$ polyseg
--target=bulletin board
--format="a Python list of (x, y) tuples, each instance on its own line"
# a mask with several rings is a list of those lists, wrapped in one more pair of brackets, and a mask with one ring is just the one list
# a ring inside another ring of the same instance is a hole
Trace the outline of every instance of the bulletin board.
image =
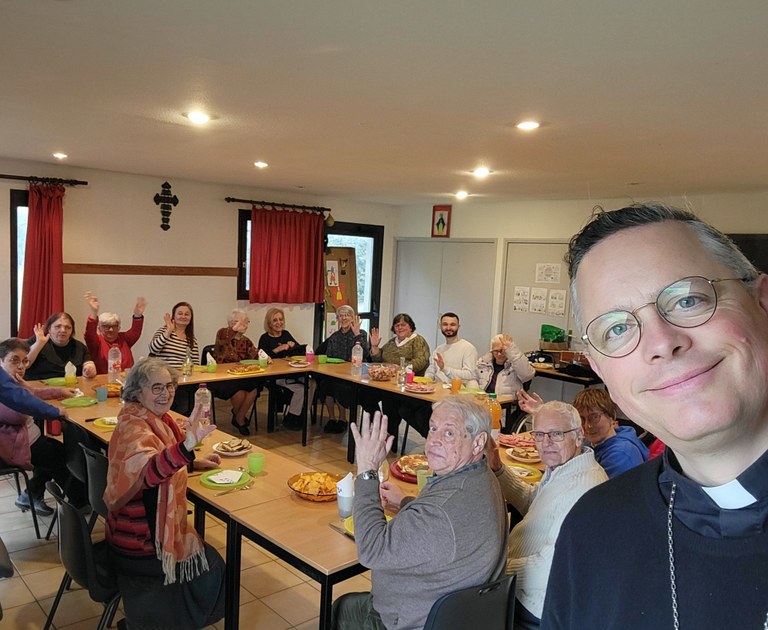
[(352, 307), (357, 314), (358, 309), (357, 294), (356, 261), (356, 253), (354, 248), (340, 247), (330, 247), (324, 255), (324, 291), (326, 320), (325, 325), (325, 338), (338, 328), (335, 313), (338, 307), (346, 304)]
[(567, 247), (567, 242), (545, 241), (507, 241), (505, 251), (505, 266), (501, 326), (501, 331), (512, 336), (520, 349), (525, 352), (538, 349), (541, 325), (548, 324), (564, 329), (574, 331), (574, 336), (578, 336), (571, 312), (567, 266), (563, 260)]

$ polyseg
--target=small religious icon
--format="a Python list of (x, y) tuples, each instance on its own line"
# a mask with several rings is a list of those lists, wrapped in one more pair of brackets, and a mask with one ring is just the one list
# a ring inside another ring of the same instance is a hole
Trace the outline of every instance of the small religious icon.
[(161, 229), (165, 231), (170, 229), (169, 221), (172, 210), (178, 203), (178, 199), (176, 195), (171, 195), (171, 185), (166, 181), (161, 185), (162, 193), (159, 193), (154, 196), (154, 202), (160, 206), (162, 218), (161, 219)]

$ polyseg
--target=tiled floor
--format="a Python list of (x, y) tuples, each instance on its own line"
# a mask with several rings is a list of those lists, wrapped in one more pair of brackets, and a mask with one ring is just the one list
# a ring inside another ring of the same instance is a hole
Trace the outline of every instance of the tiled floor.
[[(58, 555), (54, 535), (51, 542), (36, 539), (30, 513), (21, 513), (14, 505), (16, 490), (12, 478), (0, 478), (0, 536), (8, 549), (16, 570), (14, 577), (0, 580), (0, 600), (4, 613), (0, 627), (21, 630), (42, 630), (63, 574)], [(318, 628), (319, 584), (249, 541), (244, 541), (242, 562), (241, 587), (240, 627), (264, 630), (309, 630)], [(249, 438), (253, 443), (314, 467), (331, 472), (346, 472), (353, 469), (346, 461), (346, 448), (341, 436), (324, 434), (319, 426), (310, 426), (310, 436), (306, 449), (300, 445), (300, 432), (286, 431), (266, 432), (266, 395), (259, 399), (260, 431)], [(90, 600), (88, 593), (76, 586), (65, 594), (55, 616), (54, 628), (72, 630), (87, 630), (95, 627), (102, 608)], [(226, 528), (222, 523), (209, 517), (205, 538), (225, 555)], [(367, 572), (334, 586), (334, 598), (346, 592), (371, 590)], [(221, 430), (235, 432), (229, 421), (230, 414), (226, 401), (215, 401)], [(423, 448), (423, 439), (414, 431), (410, 431), (407, 452)], [(94, 531), (94, 538), (103, 537), (103, 524), (99, 521)], [(46, 532), (50, 519), (41, 518), (41, 529)], [(223, 620), (213, 627), (221, 629), (224, 625)], [(53, 506), (52, 497), (46, 501)]]

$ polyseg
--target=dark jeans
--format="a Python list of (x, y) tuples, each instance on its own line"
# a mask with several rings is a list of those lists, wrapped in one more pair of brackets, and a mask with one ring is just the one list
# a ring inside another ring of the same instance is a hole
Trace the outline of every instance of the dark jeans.
[(31, 461), (34, 469), (27, 489), (30, 496), (34, 499), (42, 499), (45, 489), (45, 483), (52, 479), (64, 490), (71, 503), (76, 507), (82, 507), (88, 503), (84, 484), (72, 477), (66, 466), (65, 459), (65, 447), (61, 442), (45, 436), (41, 436), (30, 445)]
[(372, 595), (369, 591), (345, 594), (339, 598), (333, 603), (331, 629), (336, 630), (387, 630), (378, 613), (372, 606)]

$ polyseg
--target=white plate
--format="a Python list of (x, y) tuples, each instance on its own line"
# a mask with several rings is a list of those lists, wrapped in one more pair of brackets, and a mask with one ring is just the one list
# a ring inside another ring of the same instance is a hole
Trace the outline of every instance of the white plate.
[(252, 444), (247, 448), (232, 452), (219, 449), (221, 442), (217, 442), (212, 447), (215, 452), (223, 456), (228, 457), (237, 457), (243, 455), (247, 453), (252, 449)]
[(520, 457), (515, 454), (513, 448), (509, 448), (505, 451), (508, 457), (517, 462), (529, 464), (538, 463), (541, 461), (540, 457), (537, 451), (535, 458), (531, 459), (525, 458)]
[(291, 367), (298, 368), (305, 368), (309, 366), (310, 365), (308, 362), (304, 361), (291, 361), (287, 364)]

